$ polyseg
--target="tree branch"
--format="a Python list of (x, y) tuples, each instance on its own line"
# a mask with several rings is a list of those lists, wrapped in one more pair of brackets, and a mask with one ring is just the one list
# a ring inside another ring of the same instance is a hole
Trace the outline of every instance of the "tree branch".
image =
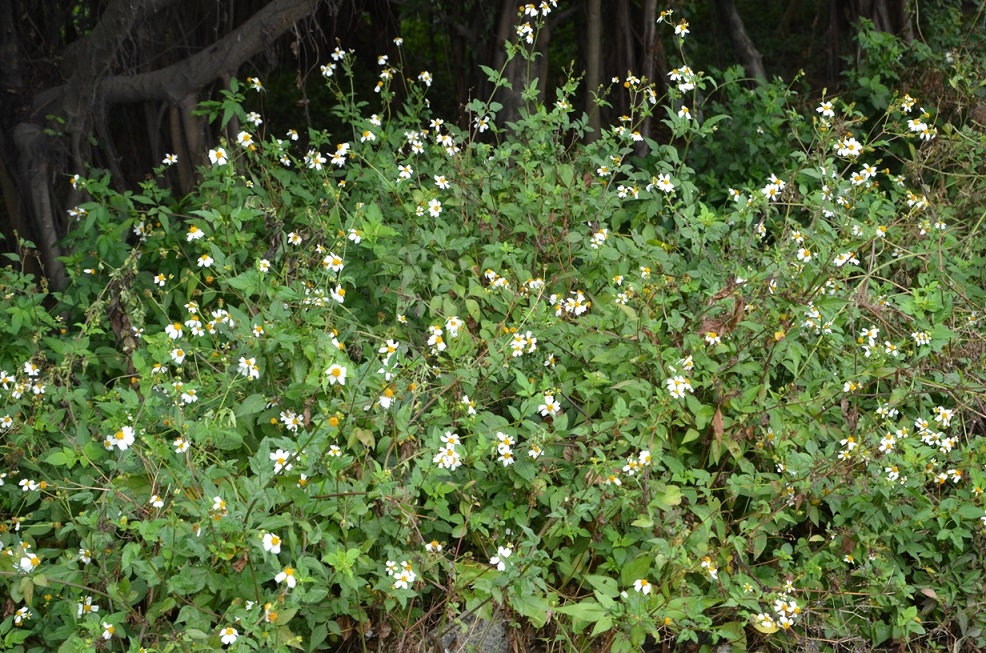
[(176, 103), (190, 92), (204, 86), (223, 74), (232, 74), (246, 60), (267, 48), (299, 20), (313, 13), (320, 0), (273, 0), (238, 28), (212, 46), (173, 65), (152, 72), (133, 75), (117, 75), (104, 78), (100, 86), (102, 100), (108, 104), (136, 102), (155, 99)]

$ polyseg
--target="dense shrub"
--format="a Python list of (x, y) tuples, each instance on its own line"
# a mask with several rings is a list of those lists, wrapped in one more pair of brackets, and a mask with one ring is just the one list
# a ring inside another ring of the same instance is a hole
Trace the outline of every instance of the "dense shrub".
[[(385, 646), (404, 651), (466, 610), (487, 615), (499, 605), (531, 648), (638, 650), (645, 641), (793, 648), (807, 638), (830, 651), (882, 646), (983, 648), (984, 483), (981, 223), (952, 220), (952, 198), (921, 164), (931, 154), (967, 146), (909, 96), (891, 91), (886, 113), (870, 117), (830, 96), (805, 116), (778, 91), (778, 109), (803, 135), (733, 188), (707, 188), (680, 153), (691, 142), (713, 155), (725, 115), (702, 115), (688, 103), (715, 81), (679, 64), (671, 98), (658, 98), (648, 80), (618, 80), (636, 109), (589, 146), (580, 144), (588, 121), (571, 109), (574, 80), (541, 105), (532, 86), (520, 121), (499, 125), (496, 102), (475, 100), (465, 129), (428, 114), (429, 75), (382, 65), (378, 106), (355, 102), (350, 58), (339, 49), (323, 70), (347, 133), (270, 134), (242, 104), (262, 83), (232, 84), (223, 101), (202, 107), (225, 127), (234, 116), (245, 128), (211, 150), (196, 193), (176, 199), (166, 189), (168, 161), (137, 191), (119, 194), (99, 170), (72, 180), (92, 198), (77, 209), (73, 287), (49, 299), (18, 271), (3, 271), (3, 469), (0, 580), (11, 598), (0, 631), (5, 650), (328, 650)], [(646, 141), (648, 157), (633, 158), (637, 125), (653, 111), (675, 137), (669, 142)], [(391, 106), (390, 83), (407, 83), (407, 105)], [(893, 143), (909, 143), (912, 161), (885, 159)], [(522, 32), (512, 53), (531, 58)]]

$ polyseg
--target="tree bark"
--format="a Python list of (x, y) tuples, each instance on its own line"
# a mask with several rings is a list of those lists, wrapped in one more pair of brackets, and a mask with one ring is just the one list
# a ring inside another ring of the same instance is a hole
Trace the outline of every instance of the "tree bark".
[(601, 119), (599, 107), (595, 104), (594, 99), (599, 90), (601, 84), (602, 62), (602, 31), (601, 0), (587, 0), (587, 51), (586, 74), (586, 103), (585, 110), (589, 117), (589, 126), (592, 131), (586, 135), (586, 141), (591, 142), (598, 139), (601, 126)]
[(736, 8), (734, 0), (716, 0), (716, 6), (721, 18), (727, 28), (735, 52), (748, 76), (759, 81), (766, 81), (766, 75), (761, 56), (746, 31), (742, 20)]
[[(656, 22), (657, 0), (645, 0), (643, 11), (643, 58), (641, 72), (643, 78), (646, 82), (655, 84), (655, 92), (661, 94), (664, 87), (663, 78), (658, 79), (656, 73), (657, 47), (661, 45), (656, 36)], [(640, 130), (641, 134), (645, 139), (651, 137), (652, 123), (653, 116), (647, 116), (642, 122)], [(642, 141), (635, 146), (635, 151), (638, 156), (642, 156), (647, 152), (647, 143)], [(663, 60), (663, 50), (660, 56)]]

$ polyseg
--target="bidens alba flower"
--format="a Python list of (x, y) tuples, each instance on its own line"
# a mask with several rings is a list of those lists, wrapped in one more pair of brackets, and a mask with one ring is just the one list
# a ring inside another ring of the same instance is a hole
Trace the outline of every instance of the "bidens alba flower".
[(347, 372), (347, 368), (338, 364), (334, 364), (326, 370), (326, 375), (328, 376), (330, 385), (337, 384), (343, 386), (345, 385)]
[(77, 604), (77, 617), (80, 618), (85, 614), (93, 614), (99, 612), (99, 606), (92, 603), (93, 600), (91, 596), (86, 596), (82, 602)]
[(509, 558), (512, 553), (512, 548), (509, 546), (505, 547), (499, 546), (497, 550), (497, 555), (490, 558), (490, 564), (496, 567), (500, 571), (504, 571), (506, 567), (506, 559)]
[(116, 432), (111, 439), (112, 445), (117, 447), (121, 451), (126, 451), (129, 447), (133, 445), (135, 440), (134, 429), (129, 426), (124, 426)]
[(270, 460), (275, 463), (274, 468), (275, 475), (283, 470), (286, 471), (290, 471), (293, 466), (287, 461), (294, 455), (290, 452), (288, 452), (278, 448), (276, 451), (269, 454)]
[(638, 579), (634, 581), (633, 588), (634, 586), (635, 591), (642, 593), (646, 595), (650, 593), (652, 589), (651, 583), (646, 579)]
[(560, 414), (561, 410), (560, 405), (551, 393), (544, 393), (544, 403), (541, 404), (538, 409), (541, 415), (545, 417), (549, 416), (553, 418)]
[(295, 577), (295, 570), (290, 567), (285, 567), (282, 571), (275, 576), (275, 581), (279, 584), (284, 583), (289, 589), (293, 589), (296, 585), (297, 581)]
[(259, 379), (260, 371), (255, 358), (250, 358), (240, 357), (238, 368), (239, 373), (251, 379)]
[(220, 630), (221, 642), (225, 645), (232, 645), (236, 641), (238, 637), (238, 633), (237, 629), (231, 626), (228, 626)]
[(228, 161), (228, 156), (226, 152), (223, 148), (217, 148), (209, 150), (209, 159), (213, 165), (225, 165)]
[(667, 391), (675, 398), (683, 398), (687, 392), (689, 393), (694, 392), (689, 380), (684, 377), (679, 375), (666, 380)]
[(41, 561), (38, 556), (30, 553), (28, 553), (19, 560), (19, 565), (22, 571), (26, 573), (29, 573), (39, 566)]
[(266, 533), (263, 537), (263, 546), (265, 551), (275, 554), (275, 555), (280, 553), (281, 540), (277, 535), (270, 533)]

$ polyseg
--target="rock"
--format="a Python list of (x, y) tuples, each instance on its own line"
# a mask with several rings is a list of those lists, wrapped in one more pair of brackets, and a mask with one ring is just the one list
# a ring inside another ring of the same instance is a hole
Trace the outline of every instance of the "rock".
[(511, 653), (505, 621), (499, 612), (494, 612), (492, 619), (483, 619), (474, 614), (460, 615), (452, 621), (434, 629), (430, 634), (429, 640), (421, 644), (420, 653)]

